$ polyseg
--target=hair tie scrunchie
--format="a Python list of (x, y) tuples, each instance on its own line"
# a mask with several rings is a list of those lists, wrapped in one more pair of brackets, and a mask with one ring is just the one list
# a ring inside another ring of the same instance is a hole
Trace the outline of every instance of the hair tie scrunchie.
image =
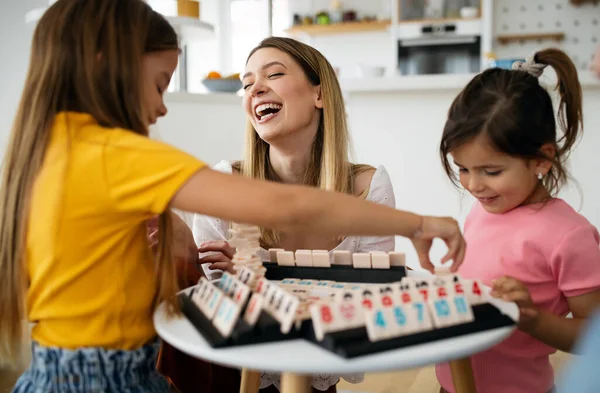
[(546, 64), (536, 63), (535, 60), (535, 53), (527, 57), (525, 62), (519, 61), (515, 61), (512, 65), (512, 70), (519, 70), (524, 71), (537, 78), (539, 78), (543, 74), (543, 70), (548, 66)]

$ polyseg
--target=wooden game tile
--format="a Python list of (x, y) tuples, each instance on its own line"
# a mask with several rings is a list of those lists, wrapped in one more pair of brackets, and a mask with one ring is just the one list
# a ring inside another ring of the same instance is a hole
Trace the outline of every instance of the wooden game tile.
[(411, 324), (410, 328), (414, 328), (414, 332), (418, 332), (430, 330), (434, 327), (432, 320), (431, 312), (427, 303), (421, 300), (417, 300), (410, 303), (403, 305), (406, 307), (406, 311), (411, 315), (411, 320), (415, 324)]
[(350, 251), (344, 250), (334, 250), (333, 253), (334, 260), (334, 264), (339, 265), (352, 265), (352, 259)]
[(411, 304), (396, 304), (390, 309), (392, 317), (390, 323), (390, 337), (396, 337), (414, 333), (420, 330), (416, 316)]
[(400, 301), (400, 304), (404, 304), (412, 302), (421, 299), (423, 295), (419, 293), (416, 287), (416, 282), (413, 280), (406, 280), (402, 279), (399, 284), (396, 284), (397, 290), (397, 295)]
[(257, 285), (255, 291), (260, 294), (264, 296), (265, 296), (266, 293), (270, 286), (275, 285), (271, 283), (264, 277), (259, 280), (258, 279)]
[(221, 290), (214, 285), (210, 285), (210, 287), (207, 291), (207, 296), (205, 297), (205, 301), (201, 303), (200, 309), (205, 315), (209, 320), (212, 320), (216, 313), (221, 302), (225, 298), (227, 298)]
[(264, 298), (257, 293), (253, 293), (252, 297), (251, 297), (247, 307), (244, 314), (244, 320), (248, 325), (253, 326), (255, 325), (264, 307)]
[(312, 262), (314, 267), (330, 267), (331, 263), (330, 259), (329, 252), (324, 250), (313, 250), (312, 253)]
[(435, 275), (438, 276), (447, 276), (452, 274), (450, 270), (450, 267), (442, 266), (438, 266), (440, 267), (435, 267), (434, 272)]
[(301, 287), (305, 287), (310, 289), (317, 281), (316, 280), (308, 279), (303, 279), (297, 284)]
[(338, 310), (338, 313), (341, 318), (341, 329), (345, 330), (357, 327), (364, 326), (365, 322), (364, 309), (361, 303), (361, 299), (355, 291), (344, 291), (344, 293), (340, 300), (334, 303)]
[(223, 297), (215, 316), (212, 321), (216, 329), (225, 337), (229, 337), (239, 318), (241, 310), (241, 306), (235, 303), (231, 298)]
[(471, 305), (476, 305), (486, 303), (488, 300), (486, 296), (485, 290), (485, 286), (481, 280), (463, 280), (463, 288), (467, 299)]
[(438, 297), (430, 297), (427, 303), (430, 312), (432, 317), (433, 323), (436, 328), (441, 328), (454, 325), (460, 323), (459, 319), (452, 304), (453, 299), (450, 297), (436, 298)]
[(394, 330), (391, 325), (394, 318), (391, 309), (387, 308), (374, 308), (370, 310), (365, 310), (365, 324), (369, 340), (373, 342), (380, 341), (392, 337)]
[(277, 254), (277, 264), (281, 266), (295, 266), (294, 253), (291, 251), (278, 251)]
[(296, 313), (299, 306), (299, 300), (295, 297), (291, 295), (285, 296), (283, 301), (282, 306), (278, 313), (278, 320), (281, 325), (281, 332), (286, 335), (291, 329), (296, 318)]
[(379, 292), (379, 302), (378, 307), (392, 307), (396, 301), (397, 294), (394, 290), (394, 286), (391, 284), (382, 284), (375, 287)]
[(465, 295), (454, 295), (450, 297), (451, 301), (451, 304), (454, 309), (454, 311), (457, 316), (460, 323), (466, 323), (474, 321), (474, 316), (472, 308), (467, 299)]
[(335, 331), (337, 326), (341, 326), (341, 318), (338, 314), (336, 308), (332, 306), (332, 304), (328, 302), (316, 302), (310, 306), (309, 310), (310, 310), (315, 336), (319, 341), (323, 339), (325, 333)]
[(353, 267), (356, 268), (363, 269), (367, 269), (371, 268), (371, 258), (370, 254), (366, 253), (355, 253), (353, 254), (352, 255), (353, 263)]
[(390, 265), (393, 266), (405, 266), (406, 264), (405, 257), (405, 253), (399, 252), (389, 252), (388, 254), (390, 258)]
[(312, 252), (311, 250), (297, 250), (295, 253), (295, 262), (296, 266), (307, 267), (312, 267), (313, 265)]
[(246, 267), (242, 267), (238, 272), (238, 279), (243, 283), (250, 286), (254, 281), (256, 277), (256, 275), (253, 270), (250, 269)]
[(430, 280), (424, 279), (420, 280), (414, 281), (414, 287), (419, 295), (420, 299), (426, 302), (428, 301), (430, 294), (430, 284), (431, 286)]
[(197, 289), (194, 292), (191, 298), (191, 299), (199, 308), (203, 300), (204, 295), (205, 295), (209, 285), (213, 285), (204, 277), (200, 277), (202, 278), (199, 280)]
[(282, 251), (286, 251), (284, 249), (276, 248), (271, 248), (267, 251), (269, 252), (270, 262), (276, 263), (278, 262), (277, 253)]
[(371, 264), (373, 269), (389, 269), (390, 267), (390, 259), (389, 254), (388, 254), (384, 252), (370, 252), (371, 260)]
[(238, 284), (235, 288), (232, 294), (232, 298), (235, 302), (241, 306), (245, 305), (251, 293), (251, 289), (247, 286), (240, 282), (238, 282)]
[(378, 289), (375, 287), (364, 287), (361, 291), (357, 291), (361, 297), (361, 303), (364, 309), (372, 309), (376, 307), (381, 303)]

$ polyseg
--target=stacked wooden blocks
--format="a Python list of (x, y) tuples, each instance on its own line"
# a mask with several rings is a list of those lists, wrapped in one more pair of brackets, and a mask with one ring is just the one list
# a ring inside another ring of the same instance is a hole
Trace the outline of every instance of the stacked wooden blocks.
[(400, 252), (388, 252), (376, 251), (368, 253), (352, 253), (346, 250), (334, 250), (331, 255), (327, 250), (298, 250), (295, 252), (272, 248), (269, 251), (270, 262), (276, 263), (280, 266), (317, 267), (330, 267), (331, 264), (345, 266), (351, 266), (362, 269), (388, 269), (392, 266), (405, 266), (405, 254)]
[(238, 274), (244, 268), (251, 270), (254, 273), (256, 282), (265, 275), (266, 269), (263, 265), (261, 258), (256, 254), (260, 249), (260, 245), (259, 241), (261, 234), (260, 229), (255, 226), (239, 224), (233, 224), (232, 229), (230, 229), (231, 237), (229, 241), (230, 244), (237, 249), (232, 259), (233, 267), (234, 271)]

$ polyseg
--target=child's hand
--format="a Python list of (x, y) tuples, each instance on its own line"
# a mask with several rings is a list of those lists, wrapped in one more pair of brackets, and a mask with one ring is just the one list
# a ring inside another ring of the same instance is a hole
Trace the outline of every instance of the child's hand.
[(500, 298), (505, 301), (514, 302), (518, 305), (520, 312), (519, 328), (526, 329), (534, 325), (539, 315), (539, 310), (532, 301), (530, 293), (527, 287), (519, 281), (511, 277), (504, 276), (491, 282), (492, 286), (491, 294), (493, 297)]

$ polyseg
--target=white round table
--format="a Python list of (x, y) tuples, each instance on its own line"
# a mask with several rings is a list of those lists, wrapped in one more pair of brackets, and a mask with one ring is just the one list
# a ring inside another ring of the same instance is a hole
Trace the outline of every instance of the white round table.
[[(406, 369), (450, 361), (455, 383), (464, 387), (457, 386), (457, 393), (474, 391), (469, 356), (487, 349), (500, 342), (513, 332), (516, 326), (503, 327), (486, 331), (378, 353), (350, 359), (345, 359), (302, 339), (298, 339), (271, 343), (215, 349), (210, 346), (203, 337), (184, 316), (168, 319), (162, 304), (157, 309), (154, 315), (154, 324), (159, 336), (174, 347), (189, 355), (222, 365), (244, 369), (241, 392), (255, 392), (255, 387), (249, 387), (248, 383), (256, 385), (257, 374), (245, 370), (261, 370), (282, 373), (282, 392), (305, 392), (310, 385), (309, 375), (321, 373), (344, 374), (367, 372), (381, 372)], [(518, 321), (519, 313), (517, 305), (492, 298), (491, 302), (512, 319)], [(463, 386), (456, 379), (471, 378)]]

